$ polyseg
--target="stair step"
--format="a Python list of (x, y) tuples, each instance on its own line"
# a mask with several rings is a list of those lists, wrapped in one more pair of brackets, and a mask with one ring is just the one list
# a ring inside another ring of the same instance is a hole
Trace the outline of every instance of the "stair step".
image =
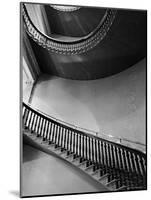
[(99, 177), (98, 181), (103, 184), (106, 185), (108, 182), (108, 178), (109, 174), (107, 172), (106, 174), (100, 177)]
[(100, 168), (98, 169), (94, 172), (91, 173), (92, 176), (96, 175), (97, 173), (98, 175), (101, 169)]
[(118, 188), (114, 191), (120, 191), (127, 190), (127, 187), (126, 186), (122, 186)]
[(63, 147), (58, 147), (56, 148), (55, 146), (54, 151), (62, 150), (60, 149)]
[(86, 170), (87, 172), (92, 170), (92, 169), (94, 165), (94, 164), (91, 165), (85, 168), (85, 172)]
[(74, 157), (72, 156), (76, 154), (73, 153), (71, 153), (65, 157), (67, 159), (71, 157)]
[(57, 154), (63, 158), (67, 157), (66, 156), (66, 152), (64, 151), (65, 152), (61, 152)]
[(85, 166), (88, 161), (86, 160), (84, 161), (78, 165), (76, 166), (81, 167), (83, 166), (84, 167), (87, 167)]
[(120, 179), (113, 179), (113, 180), (107, 183), (106, 186), (112, 190), (116, 190), (117, 189), (116, 186), (116, 182)]
[(79, 157), (77, 158), (72, 160), (72, 163), (77, 166), (80, 162), (80, 158)]

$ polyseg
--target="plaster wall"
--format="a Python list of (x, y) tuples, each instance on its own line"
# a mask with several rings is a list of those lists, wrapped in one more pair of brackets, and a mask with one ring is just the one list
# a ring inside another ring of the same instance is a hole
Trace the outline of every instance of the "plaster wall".
[(122, 72), (112, 76), (106, 78), (86, 81), (70, 80), (57, 77), (52, 77), (44, 75), (40, 78), (36, 86), (34, 94), (32, 100), (32, 105), (42, 111), (52, 116), (75, 125), (78, 126), (89, 129), (99, 132), (99, 134), (103, 133), (109, 135), (126, 138), (133, 141), (138, 141), (145, 144), (146, 126), (145, 118), (146, 114), (145, 108), (146, 98), (145, 100), (146, 92), (146, 60), (144, 59), (130, 68)]

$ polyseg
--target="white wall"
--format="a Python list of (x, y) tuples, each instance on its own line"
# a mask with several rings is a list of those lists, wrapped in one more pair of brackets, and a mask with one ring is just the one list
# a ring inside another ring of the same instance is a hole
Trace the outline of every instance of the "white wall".
[(77, 193), (96, 192), (100, 192), (107, 191), (105, 187), (104, 187), (100, 184), (94, 181), (88, 176), (86, 175), (82, 172), (76, 169), (68, 163), (50, 154), (49, 155), (27, 145), (24, 145), (23, 152), (24, 153), (22, 169), (22, 196), (47, 195)]
[(35, 91), (32, 102), (32, 105), (40, 110), (57, 118), (76, 125), (82, 127), (90, 129), (112, 135), (117, 136), (124, 137), (134, 141), (139, 141), (145, 144), (145, 90), (146, 92), (145, 83), (145, 70), (146, 60), (143, 60), (134, 66), (118, 74), (102, 79), (87, 81), (79, 81), (63, 79), (63, 78), (43, 76), (37, 85)]

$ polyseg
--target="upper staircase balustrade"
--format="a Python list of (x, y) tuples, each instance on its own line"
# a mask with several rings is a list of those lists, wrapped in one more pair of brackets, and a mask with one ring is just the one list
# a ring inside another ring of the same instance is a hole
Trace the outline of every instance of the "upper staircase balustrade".
[(53, 52), (61, 54), (69, 55), (76, 54), (80, 54), (85, 52), (91, 49), (97, 45), (101, 40), (103, 40), (110, 28), (113, 22), (116, 15), (116, 9), (107, 9), (107, 10), (104, 16), (99, 24), (96, 28), (96, 29), (86, 36), (74, 41), (61, 41), (55, 38), (46, 35), (36, 28), (36, 27), (33, 23), (28, 14), (25, 4), (23, 4), (22, 8), (22, 12), (24, 24), (24, 26), (29, 36), (41, 46)]

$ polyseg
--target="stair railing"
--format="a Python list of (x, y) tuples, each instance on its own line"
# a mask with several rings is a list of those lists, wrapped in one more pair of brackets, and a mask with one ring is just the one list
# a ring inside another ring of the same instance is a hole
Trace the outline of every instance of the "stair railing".
[(46, 35), (39, 30), (37, 28), (33, 23), (28, 14), (25, 4), (23, 4), (22, 9), (23, 20), (25, 29), (29, 36), (41, 46), (44, 48), (46, 48), (51, 51), (56, 53), (68, 55), (76, 54), (80, 54), (85, 52), (91, 49), (97, 45), (101, 40), (103, 40), (110, 28), (114, 20), (116, 13), (116, 9), (107, 9), (107, 10), (103, 18), (99, 24), (94, 31), (78, 40), (72, 41), (59, 41), (59, 40)]
[(95, 164), (95, 167), (101, 165), (111, 169), (116, 169), (130, 173), (135, 174), (141, 177), (146, 182), (146, 155), (140, 151), (121, 145), (87, 133), (78, 130), (70, 127), (42, 114), (24, 103), (23, 104), (23, 124), (24, 128), (30, 130), (31, 133), (35, 133), (38, 137), (42, 137), (44, 141), (47, 140), (50, 144), (54, 143), (56, 147), (60, 147), (68, 151), (68, 152), (80, 157), (82, 162), (84, 159), (89, 161), (88, 165)]

